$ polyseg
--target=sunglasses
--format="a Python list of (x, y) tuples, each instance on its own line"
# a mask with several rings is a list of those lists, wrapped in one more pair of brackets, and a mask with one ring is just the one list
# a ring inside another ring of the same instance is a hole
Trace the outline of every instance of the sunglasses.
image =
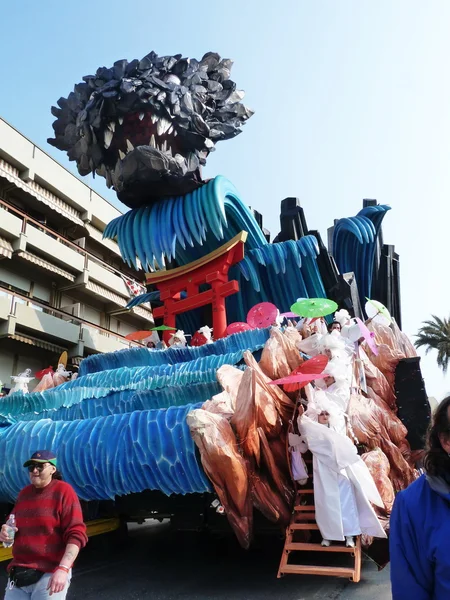
[(38, 471), (38, 472), (42, 472), (46, 467), (49, 463), (43, 463), (45, 464), (39, 463), (33, 463), (28, 466), (28, 470), (31, 474), (36, 468)]

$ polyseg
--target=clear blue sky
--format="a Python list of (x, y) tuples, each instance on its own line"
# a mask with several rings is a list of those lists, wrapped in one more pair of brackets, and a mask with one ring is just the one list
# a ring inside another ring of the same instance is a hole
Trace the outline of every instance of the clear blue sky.
[[(334, 218), (354, 215), (361, 207), (362, 198), (373, 198), (392, 207), (384, 223), (385, 242), (394, 244), (401, 257), (404, 331), (412, 335), (431, 313), (448, 317), (450, 284), (447, 239), (449, 222), (450, 167), (450, 3), (446, 0), (427, 2), (420, 0), (284, 0), (208, 1), (80, 0), (74, 2), (24, 0), (6, 3), (2, 10), (0, 115), (73, 171), (64, 154), (47, 145), (46, 138), (52, 135), (50, 107), (61, 96), (66, 96), (81, 77), (122, 58), (140, 58), (153, 49), (160, 54), (179, 54), (199, 58), (209, 49), (234, 59), (233, 77), (246, 92), (246, 103), (256, 111), (243, 133), (232, 141), (220, 143), (208, 162), (207, 175), (223, 174), (235, 183), (245, 201), (263, 214), (265, 225), (274, 234), (278, 233), (279, 201), (288, 195), (300, 197), (310, 226), (325, 235)], [(429, 395), (442, 396), (450, 387), (436, 366), (433, 353), (422, 361)], [(113, 202), (114, 197), (101, 178), (87, 182)]]

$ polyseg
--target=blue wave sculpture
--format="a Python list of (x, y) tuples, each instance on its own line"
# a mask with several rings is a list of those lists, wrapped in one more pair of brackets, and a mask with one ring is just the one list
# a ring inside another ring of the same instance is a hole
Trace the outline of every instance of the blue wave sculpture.
[[(201, 405), (191, 404), (182, 407), (118, 414), (79, 421), (53, 421), (49, 419), (42, 419), (36, 422), (21, 422), (4, 429), (0, 433), (0, 502), (14, 502), (20, 489), (29, 482), (27, 474), (22, 465), (37, 448), (51, 448), (58, 455), (58, 462), (66, 480), (72, 485), (80, 498), (87, 500), (112, 499), (118, 496), (145, 490), (159, 490), (168, 495), (211, 491), (211, 486), (196, 458), (196, 450), (186, 422), (187, 413)], [(15, 460), (5, 459), (12, 456)]]
[(341, 273), (354, 272), (358, 285), (359, 298), (362, 306), (364, 306), (366, 297), (371, 297), (371, 290), (375, 255), (377, 242), (383, 219), (390, 207), (386, 205), (378, 205), (364, 208), (354, 217), (339, 219), (335, 226), (333, 236), (333, 252), (336, 263)]

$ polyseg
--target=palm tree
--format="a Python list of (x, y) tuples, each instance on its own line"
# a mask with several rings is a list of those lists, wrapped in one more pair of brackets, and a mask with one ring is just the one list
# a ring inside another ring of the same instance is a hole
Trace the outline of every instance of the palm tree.
[(446, 373), (449, 365), (450, 357), (450, 319), (442, 319), (432, 314), (432, 320), (424, 321), (417, 335), (417, 339), (414, 343), (417, 348), (424, 346), (426, 355), (430, 350), (437, 350), (438, 354), (437, 359), (438, 366)]

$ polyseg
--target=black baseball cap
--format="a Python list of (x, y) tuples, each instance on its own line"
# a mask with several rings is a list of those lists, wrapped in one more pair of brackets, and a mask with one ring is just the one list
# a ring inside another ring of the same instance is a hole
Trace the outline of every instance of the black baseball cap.
[(56, 456), (53, 452), (46, 450), (40, 450), (42, 451), (37, 451), (32, 455), (30, 459), (25, 462), (23, 466), (27, 467), (33, 463), (49, 463), (56, 467), (57, 465), (57, 460)]

